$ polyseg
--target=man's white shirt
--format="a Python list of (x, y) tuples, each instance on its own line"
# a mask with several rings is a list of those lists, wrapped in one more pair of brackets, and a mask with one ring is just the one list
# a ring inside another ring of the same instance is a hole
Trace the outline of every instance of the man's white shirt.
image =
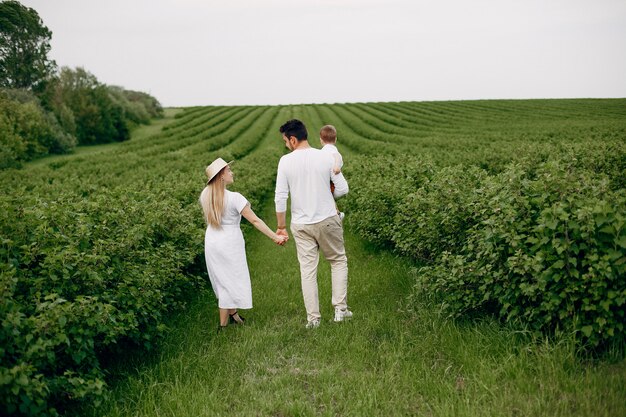
[[(281, 157), (278, 166), (275, 196), (276, 213), (286, 212), (289, 193), (291, 195), (291, 224), (314, 224), (338, 214), (334, 199), (347, 194), (349, 190), (347, 182), (341, 173), (336, 175), (332, 172), (334, 161), (332, 154), (313, 148), (295, 150)], [(333, 195), (330, 190), (330, 180), (336, 187)]]

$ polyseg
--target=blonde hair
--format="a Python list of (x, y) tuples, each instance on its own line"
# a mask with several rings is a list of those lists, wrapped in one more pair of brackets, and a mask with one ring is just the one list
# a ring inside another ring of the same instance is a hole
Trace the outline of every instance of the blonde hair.
[(200, 201), (203, 211), (205, 220), (209, 226), (216, 228), (221, 228), (221, 221), (224, 210), (224, 204), (225, 186), (221, 177), (222, 170), (212, 178), (204, 189), (200, 197)]
[(321, 128), (320, 133), (320, 137), (323, 142), (328, 144), (332, 144), (336, 142), (336, 138), (337, 134), (336, 128), (332, 125), (326, 125)]

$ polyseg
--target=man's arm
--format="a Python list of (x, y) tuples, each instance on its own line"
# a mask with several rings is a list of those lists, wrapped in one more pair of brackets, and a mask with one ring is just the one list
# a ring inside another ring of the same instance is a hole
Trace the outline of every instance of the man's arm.
[(337, 199), (347, 194), (349, 191), (348, 183), (342, 173), (337, 174), (331, 174), (331, 179), (335, 187), (333, 194), (333, 198)]
[(287, 180), (281, 168), (281, 164), (279, 161), (275, 192), (275, 203), (277, 222), (277, 234), (287, 235), (286, 228), (286, 219), (287, 201), (289, 192), (289, 188)]
[(276, 213), (277, 223), (277, 229), (276, 233), (279, 235), (288, 236), (288, 234), (286, 230), (286, 212), (278, 212)]

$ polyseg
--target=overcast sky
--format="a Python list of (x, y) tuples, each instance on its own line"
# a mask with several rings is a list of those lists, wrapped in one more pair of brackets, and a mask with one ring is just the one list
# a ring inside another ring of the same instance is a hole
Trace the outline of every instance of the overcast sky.
[(104, 83), (151, 93), (165, 106), (322, 103), (385, 101), (415, 101), (514, 98), (626, 97), (626, 0), (231, 0), (22, 0), (23, 4), (36, 9), (46, 26), (53, 32), (51, 56), (59, 66), (82, 66)]

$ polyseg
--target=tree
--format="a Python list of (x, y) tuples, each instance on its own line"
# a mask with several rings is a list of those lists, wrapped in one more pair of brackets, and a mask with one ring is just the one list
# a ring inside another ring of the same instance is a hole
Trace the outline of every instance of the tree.
[(0, 2), (0, 86), (10, 88), (23, 88), (37, 91), (44, 85), (47, 78), (56, 71), (56, 63), (52, 60), (47, 59), (47, 55), (50, 50), (50, 41), (52, 33), (43, 23), (37, 12), (31, 8), (27, 8), (15, 0)]
[(140, 104), (145, 109), (149, 116), (149, 118), (158, 118), (163, 117), (163, 109), (157, 99), (153, 97), (146, 93), (137, 91), (127, 90), (122, 90), (127, 99), (132, 103)]
[(53, 114), (44, 110), (40, 105), (37, 97), (31, 92), (24, 90), (12, 90), (0, 89), (0, 169), (11, 167), (19, 167), (23, 161), (31, 160), (44, 155), (56, 153), (66, 153), (72, 150), (76, 145), (76, 138), (64, 131)]
[(79, 67), (74, 70), (67, 67), (62, 67), (57, 77), (48, 85), (47, 99), (46, 101), (64, 125), (63, 119), (59, 110), (64, 106), (72, 112), (75, 125), (75, 133), (80, 145), (85, 145), (129, 140), (130, 134), (123, 107), (113, 99), (107, 86), (99, 82), (95, 76), (84, 69)]

